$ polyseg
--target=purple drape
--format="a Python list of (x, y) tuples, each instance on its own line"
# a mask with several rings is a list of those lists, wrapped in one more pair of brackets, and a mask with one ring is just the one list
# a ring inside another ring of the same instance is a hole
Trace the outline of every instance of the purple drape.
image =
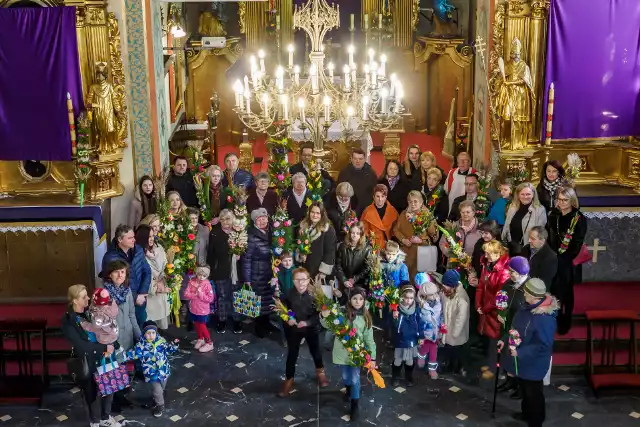
[(71, 95), (76, 115), (83, 105), (81, 79), (78, 54), (74, 6), (33, 8), (0, 9), (0, 160), (55, 160), (62, 161), (71, 159), (71, 146), (66, 97), (68, 91)]
[(555, 88), (555, 98), (552, 139), (592, 138), (640, 135), (640, 0), (552, 0), (549, 24), (545, 93), (553, 81)]

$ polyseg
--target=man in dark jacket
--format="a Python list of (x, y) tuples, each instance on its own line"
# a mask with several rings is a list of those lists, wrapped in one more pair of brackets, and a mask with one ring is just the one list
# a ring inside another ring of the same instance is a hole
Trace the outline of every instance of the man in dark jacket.
[(253, 187), (253, 177), (251, 172), (239, 168), (239, 160), (236, 154), (232, 152), (230, 152), (225, 155), (224, 162), (226, 168), (223, 175), (222, 184), (224, 188), (230, 186), (229, 179), (230, 176), (234, 185), (243, 187), (247, 190)]
[(556, 313), (559, 308), (558, 300), (546, 292), (545, 284), (540, 279), (532, 278), (523, 285), (525, 300), (527, 305), (518, 312), (513, 320), (511, 328), (519, 333), (520, 343), (509, 343), (509, 331), (498, 344), (500, 351), (506, 344), (511, 357), (504, 362), (517, 364), (517, 374), (519, 386), (522, 394), (521, 413), (515, 415), (515, 418), (525, 421), (529, 427), (541, 427), (545, 419), (545, 401), (543, 389), (543, 380), (550, 366), (556, 327)]
[(338, 184), (342, 182), (349, 182), (352, 186), (354, 190), (355, 196), (358, 201), (358, 206), (355, 210), (357, 217), (360, 217), (364, 209), (372, 203), (373, 199), (373, 190), (377, 183), (377, 178), (373, 169), (366, 161), (366, 154), (361, 148), (357, 148), (352, 151), (351, 158), (351, 163), (340, 172), (338, 178)]
[(104, 256), (102, 262), (102, 271), (104, 272), (110, 262), (119, 259), (125, 261), (129, 264), (129, 284), (135, 303), (136, 319), (141, 326), (147, 319), (146, 309), (146, 298), (148, 294), (151, 280), (151, 269), (147, 261), (143, 248), (136, 244), (134, 231), (131, 226), (120, 224), (115, 231), (115, 236), (108, 251)]
[(193, 176), (188, 168), (188, 163), (186, 158), (181, 156), (177, 156), (174, 161), (174, 165), (173, 170), (168, 180), (166, 187), (166, 191), (176, 191), (180, 194), (181, 198), (185, 205), (197, 208), (199, 207)]
[[(300, 162), (291, 166), (289, 170), (291, 176), (292, 176), (299, 172), (303, 173), (304, 175), (308, 177), (310, 165), (313, 155), (313, 147), (309, 145), (303, 145), (300, 149)], [(323, 194), (327, 194), (335, 189), (335, 182), (327, 171), (323, 168), (321, 170), (323, 185)]]
[(530, 267), (530, 277), (535, 277), (541, 279), (545, 284), (547, 291), (549, 291), (554, 278), (557, 272), (557, 256), (547, 242), (548, 234), (547, 230), (541, 226), (534, 226), (529, 233), (529, 244), (523, 248), (523, 255), (529, 259)]
[(479, 178), (477, 174), (471, 173), (465, 177), (465, 194), (454, 199), (448, 218), (451, 221), (458, 221), (460, 218), (459, 206), (462, 201), (466, 200), (475, 201), (478, 195), (478, 178)]

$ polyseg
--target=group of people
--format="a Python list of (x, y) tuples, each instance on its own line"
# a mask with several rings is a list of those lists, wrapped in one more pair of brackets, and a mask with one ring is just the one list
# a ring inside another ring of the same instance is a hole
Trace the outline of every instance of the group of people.
[[(549, 369), (558, 308), (558, 333), (566, 333), (570, 329), (573, 304), (573, 285), (581, 280), (579, 259), (586, 231), (586, 218), (581, 214), (575, 190), (563, 184), (564, 168), (556, 161), (545, 162), (540, 184), (523, 183), (513, 188), (509, 182), (498, 182), (489, 205), (477, 209), (479, 177), (467, 153), (459, 153), (456, 167), (445, 174), (432, 152), (421, 153), (418, 146), (409, 147), (403, 162), (388, 161), (381, 176), (377, 177), (360, 148), (353, 151), (350, 164), (339, 173), (337, 182), (323, 169), (322, 181), (326, 194), (321, 201), (312, 201), (307, 185), (313, 149), (305, 146), (300, 149), (300, 162), (290, 167), (292, 185), (286, 196), (286, 209), (296, 233), (309, 239), (309, 252), (281, 252), (277, 276), (273, 275), (271, 220), (279, 202), (266, 173), (253, 174), (238, 167), (238, 157), (231, 152), (224, 157), (225, 170), (215, 165), (209, 167), (212, 222), (202, 225), (194, 180), (185, 157), (176, 157), (166, 190), (172, 213), (188, 215), (197, 233), (194, 253), (198, 266), (193, 277), (186, 277), (180, 295), (190, 311), (187, 318), (198, 336), (193, 349), (204, 353), (214, 349), (208, 326), (220, 333), (242, 333), (241, 315), (233, 309), (233, 293), (246, 283), (261, 298), (261, 311), (254, 321), (254, 332), (259, 338), (275, 331), (288, 352), (285, 380), (279, 395), (286, 398), (292, 389), (300, 346), (305, 340), (313, 357), (319, 386), (328, 386), (322, 359), (321, 330), (328, 313), (318, 311), (308, 287), (312, 283), (329, 285), (333, 297), (344, 307), (348, 321), (365, 343), (375, 364), (376, 345), (371, 324), (378, 319), (393, 350), (392, 383), (399, 383), (403, 366), (406, 385), (413, 385), (414, 362), (426, 368), (431, 378), (438, 379), (438, 370), (468, 374), (470, 353), (477, 350), (483, 359), (480, 375), (487, 380), (495, 375), (497, 353), (521, 366), (514, 370), (512, 362), (502, 362), (508, 374), (500, 390), (515, 390), (512, 395), (523, 400), (523, 415), (531, 427), (540, 425), (544, 419), (542, 380)], [(69, 308), (62, 325), (77, 354), (87, 358), (91, 371), (97, 369), (102, 357), (120, 353), (143, 360), (145, 381), (152, 383), (154, 416), (162, 416), (162, 392), (169, 374), (167, 362), (150, 369), (146, 366), (166, 359), (174, 344), (155, 345), (171, 321), (169, 289), (164, 276), (168, 255), (156, 238), (161, 228), (154, 182), (148, 175), (140, 178), (127, 225), (119, 225), (103, 263), (101, 277), (105, 284), (90, 299), (84, 286), (69, 289)], [(248, 245), (243, 256), (233, 255), (228, 244), (235, 217), (224, 198), (224, 188), (232, 184), (246, 188), (246, 203), (251, 222), (247, 227)], [(398, 288), (398, 307), (381, 310), (373, 319), (370, 312), (372, 254), (381, 254), (385, 282)], [(341, 367), (352, 420), (357, 418), (360, 393), (360, 369), (350, 365), (348, 352), (337, 338), (333, 346), (333, 362)], [(89, 380), (85, 388), (93, 425), (118, 426), (110, 414), (113, 395), (102, 398)], [(449, 241), (438, 229), (450, 221), (457, 225), (456, 240), (471, 261), (467, 266), (458, 264)], [(297, 315), (283, 323), (272, 312), (277, 298)], [(105, 338), (94, 330), (104, 328), (106, 315), (115, 329)], [(511, 328), (519, 331), (519, 345), (509, 343)], [(430, 223), (416, 229), (416, 218), (430, 218)], [(508, 307), (497, 306), (497, 297), (505, 294)], [(93, 307), (106, 307), (100, 316), (93, 313)]]

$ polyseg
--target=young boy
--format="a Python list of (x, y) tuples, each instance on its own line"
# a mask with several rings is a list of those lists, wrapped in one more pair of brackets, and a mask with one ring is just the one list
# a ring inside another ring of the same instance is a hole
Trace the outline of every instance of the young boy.
[(405, 257), (405, 253), (401, 251), (398, 243), (391, 241), (387, 241), (384, 253), (385, 257), (385, 261), (382, 262), (383, 273), (386, 281), (393, 281), (394, 285), (398, 288), (405, 284), (410, 283), (408, 268), (404, 262)]
[(512, 187), (510, 183), (506, 181), (501, 181), (498, 187), (501, 195), (501, 198), (495, 201), (486, 219), (489, 220), (494, 220), (502, 227), (504, 226), (506, 219), (506, 215), (507, 207), (511, 200)]
[[(442, 333), (441, 342), (444, 346), (442, 349), (443, 359), (447, 368), (455, 374), (460, 373), (464, 375), (463, 365), (464, 347), (469, 338), (469, 323), (470, 307), (468, 294), (461, 285), (460, 278), (460, 274), (455, 270), (447, 270), (441, 279), (443, 287), (443, 294), (441, 298), (443, 316), (441, 317), (447, 333)], [(436, 272), (431, 275), (436, 283), (438, 279)]]
[(126, 353), (125, 360), (138, 359), (142, 364), (145, 381), (150, 384), (153, 397), (154, 404), (152, 412), (154, 417), (158, 417), (162, 416), (164, 409), (164, 392), (167, 381), (170, 375), (170, 367), (168, 359), (168, 355), (177, 351), (178, 339), (169, 345), (165, 339), (158, 335), (156, 322), (148, 321), (143, 324), (142, 336), (135, 347)]
[(277, 281), (279, 289), (280, 295), (286, 296), (289, 292), (294, 286), (292, 273), (295, 268), (294, 264), (293, 255), (291, 252), (285, 251), (279, 257), (281, 262), (279, 268), (277, 275)]

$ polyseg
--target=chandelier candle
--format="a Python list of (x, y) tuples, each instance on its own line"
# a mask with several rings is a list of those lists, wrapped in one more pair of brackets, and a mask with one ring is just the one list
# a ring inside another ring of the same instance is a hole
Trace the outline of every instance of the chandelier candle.
[(293, 62), (294, 56), (293, 58), (294, 52), (294, 46), (291, 44), (289, 44), (288, 49), (288, 67), (289, 69), (293, 68)]
[(258, 53), (258, 54), (260, 61), (260, 70), (262, 74), (266, 74), (265, 63), (264, 58), (265, 60), (265, 52), (262, 50), (261, 49)]
[(345, 91), (349, 91), (350, 89), (350, 74), (349, 76), (350, 69), (348, 65), (345, 65), (343, 69), (344, 73), (344, 85)]
[(380, 66), (378, 72), (378, 73), (381, 77), (385, 77), (386, 73), (385, 66), (386, 68), (387, 57), (385, 54), (381, 54), (380, 59)]
[(325, 95), (323, 100), (324, 106), (324, 117), (325, 123), (329, 123), (331, 101), (331, 99), (329, 96)]
[(327, 68), (328, 68), (330, 77), (330, 81), (333, 85), (334, 81), (334, 69), (335, 67), (333, 63), (331, 63), (333, 62), (329, 63)]
[(355, 49), (353, 45), (351, 45), (348, 47), (349, 59), (349, 67), (352, 68), (354, 67), (354, 55)]

